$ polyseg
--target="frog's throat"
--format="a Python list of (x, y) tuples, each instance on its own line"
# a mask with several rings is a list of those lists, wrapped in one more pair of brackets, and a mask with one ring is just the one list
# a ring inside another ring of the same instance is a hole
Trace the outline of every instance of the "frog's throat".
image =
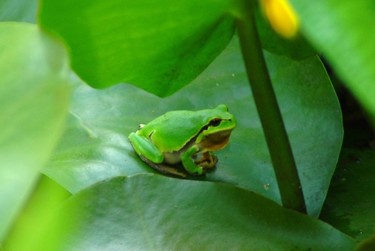
[(199, 146), (199, 148), (205, 151), (216, 151), (222, 149), (228, 144), (231, 132), (231, 130), (223, 130), (225, 131), (221, 131), (211, 134), (207, 135), (199, 140), (201, 142), (197, 142)]

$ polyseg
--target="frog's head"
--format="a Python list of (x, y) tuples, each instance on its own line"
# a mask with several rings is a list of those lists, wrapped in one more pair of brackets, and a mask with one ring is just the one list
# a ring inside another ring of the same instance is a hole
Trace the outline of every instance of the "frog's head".
[(201, 131), (196, 140), (196, 143), (199, 144), (202, 150), (210, 151), (214, 151), (219, 150), (225, 147), (228, 143), (230, 135), (232, 131), (236, 126), (236, 122), (234, 117), (231, 113), (230, 114), (226, 105), (221, 104), (215, 108), (210, 111), (210, 115), (206, 126), (203, 127)]

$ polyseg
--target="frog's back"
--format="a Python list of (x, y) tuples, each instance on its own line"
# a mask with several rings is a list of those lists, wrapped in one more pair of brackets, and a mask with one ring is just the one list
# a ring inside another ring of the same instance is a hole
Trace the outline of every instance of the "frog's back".
[(145, 135), (151, 135), (151, 139), (156, 146), (162, 151), (177, 151), (181, 149), (184, 145), (197, 135), (201, 130), (208, 122), (208, 118), (198, 111), (170, 111), (158, 117), (146, 125), (143, 129)]

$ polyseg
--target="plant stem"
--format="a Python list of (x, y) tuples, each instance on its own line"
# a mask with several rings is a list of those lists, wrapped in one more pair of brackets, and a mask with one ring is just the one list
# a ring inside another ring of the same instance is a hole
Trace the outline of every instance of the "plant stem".
[(256, 26), (253, 12), (254, 8), (252, 5), (253, 1), (245, 0), (241, 0), (241, 4), (240, 16), (237, 20), (237, 28), (243, 57), (247, 74), (253, 94), (254, 99), (263, 129), (277, 180), (283, 206), (306, 214), (306, 208), (300, 181), (292, 151), (277, 101), (268, 72), (263, 54), (261, 45)]

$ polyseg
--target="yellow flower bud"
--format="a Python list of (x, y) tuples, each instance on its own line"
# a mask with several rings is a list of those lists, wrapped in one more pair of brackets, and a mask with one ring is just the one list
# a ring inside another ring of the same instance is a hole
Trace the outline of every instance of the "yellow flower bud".
[(297, 34), (299, 26), (298, 18), (292, 7), (288, 1), (289, 0), (261, 0), (261, 4), (262, 8), (272, 27), (277, 33), (284, 37), (289, 38), (293, 38)]

